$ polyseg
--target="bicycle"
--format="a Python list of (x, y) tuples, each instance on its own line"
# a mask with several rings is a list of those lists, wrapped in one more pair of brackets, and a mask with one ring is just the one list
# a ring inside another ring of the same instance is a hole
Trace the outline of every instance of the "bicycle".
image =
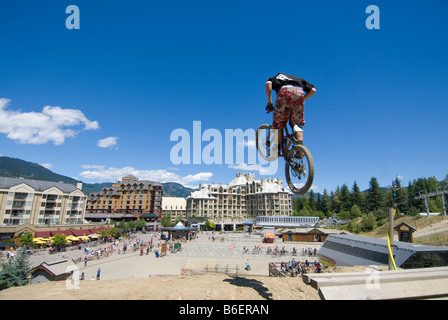
[[(272, 148), (277, 145), (278, 137), (278, 129), (273, 129), (271, 125), (267, 124), (263, 124), (256, 130), (256, 147), (262, 158), (268, 161), (274, 161), (278, 159), (278, 157), (284, 157), (285, 161), (285, 175), (287, 183), (292, 192), (298, 195), (303, 195), (311, 188), (314, 178), (314, 161), (309, 149), (302, 144), (298, 144), (291, 132), (290, 134), (287, 125), (283, 130), (282, 139), (278, 153)], [(263, 138), (263, 130), (265, 133), (265, 138)], [(260, 145), (260, 138), (263, 139)]]

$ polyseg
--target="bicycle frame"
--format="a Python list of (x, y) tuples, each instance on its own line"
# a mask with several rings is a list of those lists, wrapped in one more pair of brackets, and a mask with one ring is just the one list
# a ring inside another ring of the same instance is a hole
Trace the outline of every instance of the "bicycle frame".
[[(284, 157), (284, 156), (289, 149), (293, 146), (297, 144), (297, 142), (294, 137), (293, 133), (290, 133), (287, 126), (285, 126), (282, 130), (283, 135), (282, 133), (281, 150), (281, 154), (279, 154), (279, 157)], [(267, 140), (270, 140), (270, 133), (271, 135), (270, 131), (267, 136)], [(275, 135), (274, 133), (274, 137), (275, 139)]]

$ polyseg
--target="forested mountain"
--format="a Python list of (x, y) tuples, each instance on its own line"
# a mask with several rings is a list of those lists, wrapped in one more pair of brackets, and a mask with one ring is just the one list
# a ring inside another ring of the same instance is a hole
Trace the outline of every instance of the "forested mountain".
[[(336, 191), (328, 193), (326, 189), (322, 194), (311, 191), (306, 196), (294, 198), (293, 205), (295, 215), (304, 216), (318, 216), (322, 218), (336, 216), (340, 219), (346, 220), (360, 218), (367, 224), (372, 225), (388, 216), (388, 211), (392, 204), (393, 194), (392, 188), (381, 188), (376, 178), (373, 176), (369, 182), (369, 188), (362, 193), (356, 181), (353, 184), (350, 189), (345, 183), (342, 187), (337, 187)], [(426, 212), (425, 204), (422, 199), (416, 199), (421, 191), (431, 193), (440, 190), (448, 189), (448, 173), (446, 177), (443, 181), (438, 181), (435, 177), (414, 179), (405, 187), (398, 178), (393, 181), (393, 186), (399, 188), (395, 194), (395, 202), (397, 205), (397, 213), (402, 214), (411, 215)], [(427, 199), (430, 212), (442, 212), (442, 200), (440, 196), (435, 196)], [(360, 224), (357, 228), (362, 228), (364, 224)], [(448, 195), (445, 195), (445, 199), (448, 200)], [(366, 231), (370, 227), (366, 227)]]
[[(0, 156), (0, 176), (7, 177), (21, 177), (30, 179), (50, 181), (58, 182), (60, 181), (76, 185), (77, 180), (72, 178), (55, 173), (48, 169), (38, 164), (15, 158), (5, 157), (7, 156)], [(164, 190), (164, 196), (171, 197), (187, 197), (193, 189), (185, 187), (178, 183), (170, 182), (162, 183)], [(82, 191), (87, 194), (99, 192), (105, 187), (110, 187), (113, 182), (108, 182), (104, 183), (83, 183)]]
[(0, 156), (0, 176), (7, 177), (20, 177), (38, 180), (53, 181), (58, 182), (60, 181), (76, 185), (77, 181), (75, 179), (55, 173), (48, 169), (36, 163), (34, 163), (15, 158), (5, 157), (7, 156)]

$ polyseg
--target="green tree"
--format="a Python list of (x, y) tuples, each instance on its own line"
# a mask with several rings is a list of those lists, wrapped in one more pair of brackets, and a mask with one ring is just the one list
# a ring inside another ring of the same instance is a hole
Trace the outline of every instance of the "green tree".
[(330, 203), (330, 196), (327, 191), (328, 190), (324, 189), (324, 193), (323, 193), (321, 209), (319, 210), (322, 210), (324, 212), (325, 216), (328, 216), (329, 210), (331, 204)]
[(118, 232), (118, 228), (116, 227), (112, 227), (109, 231), (109, 235), (113, 236), (113, 237), (117, 236)]
[(214, 230), (216, 226), (214, 222), (208, 221), (206, 221), (205, 224), (205, 228), (207, 231)]
[(376, 177), (372, 177), (369, 183), (369, 187), (367, 197), (367, 208), (369, 212), (373, 212), (373, 211), (382, 207), (383, 203), (383, 196), (382, 192), (380, 188)]
[(357, 205), (361, 211), (365, 211), (365, 197), (363, 193), (361, 191), (356, 181), (354, 181), (354, 183), (352, 187), (351, 196), (351, 204), (353, 205)]
[(118, 225), (118, 227), (121, 231), (122, 233), (126, 233), (128, 231), (128, 227), (125, 221), (123, 220), (121, 220)]
[(2, 264), (2, 269), (0, 272), (0, 290), (6, 289), (10, 287), (19, 286), (21, 282), (16, 271), (16, 269), (11, 258), (7, 262)]
[(137, 222), (135, 221), (129, 221), (128, 223), (127, 221), (127, 225), (126, 223), (128, 229), (132, 231), (131, 232), (136, 230)]
[(317, 210), (317, 204), (315, 195), (313, 190), (310, 190), (309, 195), (309, 208), (312, 212)]
[(52, 242), (55, 246), (59, 246), (66, 245), (67, 241), (66, 236), (63, 234), (56, 234), (53, 238)]
[(369, 214), (361, 220), (360, 227), (362, 231), (366, 232), (371, 231), (375, 228), (376, 222), (375, 217), (371, 214)]
[(354, 204), (351, 208), (350, 213), (350, 217), (351, 219), (361, 217), (362, 215), (362, 213), (358, 205)]
[(341, 194), (342, 194), (340, 187), (338, 186), (333, 196), (332, 203), (333, 210), (337, 213), (340, 213), (342, 210)]
[(20, 241), (22, 246), (32, 246), (33, 244), (33, 237), (31, 233), (26, 233), (20, 237)]
[(136, 223), (136, 228), (139, 230), (141, 230), (145, 228), (146, 227), (146, 223), (144, 219), (139, 219)]
[(170, 227), (171, 225), (171, 214), (169, 213), (165, 214), (163, 214), (161, 221), (162, 226), (165, 227)]
[(2, 270), (0, 273), (0, 290), (15, 286), (21, 286), (25, 285), (29, 283), (29, 272), (30, 266), (29, 257), (25, 247), (22, 247), (19, 251), (14, 258), (14, 262), (10, 258), (7, 263), (2, 264)]
[(352, 206), (351, 199), (351, 195), (349, 190), (346, 184), (344, 184), (341, 188), (340, 200), (341, 202), (341, 210), (346, 211), (350, 211), (350, 210)]
[(29, 283), (29, 271), (30, 267), (29, 256), (25, 247), (22, 247), (17, 254), (14, 259), (14, 264), (16, 271), (17, 277), (18, 275), (20, 285), (25, 285)]
[(308, 197), (306, 194), (301, 197), (298, 197), (294, 200), (293, 205), (294, 211), (294, 215), (302, 216), (303, 214), (301, 213), (305, 210), (307, 211), (311, 211), (310, 208), (310, 202)]

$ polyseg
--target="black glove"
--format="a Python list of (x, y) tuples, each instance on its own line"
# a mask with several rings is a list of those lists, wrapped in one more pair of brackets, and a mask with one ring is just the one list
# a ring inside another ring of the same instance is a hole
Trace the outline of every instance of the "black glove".
[(272, 112), (274, 109), (274, 107), (272, 103), (268, 103), (266, 106), (266, 108), (265, 108), (267, 112), (268, 113)]

